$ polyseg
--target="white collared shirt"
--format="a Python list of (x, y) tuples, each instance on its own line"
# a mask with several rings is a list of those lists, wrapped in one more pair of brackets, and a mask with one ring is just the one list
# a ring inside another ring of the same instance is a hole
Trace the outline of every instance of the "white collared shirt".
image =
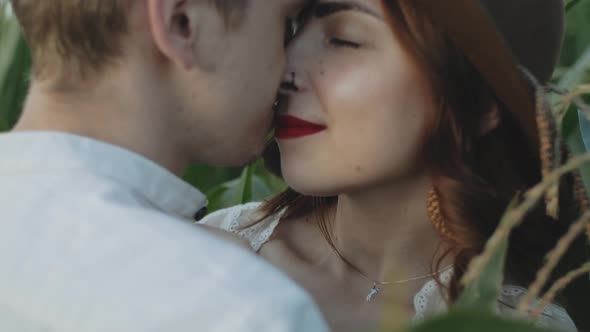
[(305, 292), (282, 274), (256, 256), (221, 240), (192, 224), (192, 216), (207, 203), (204, 195), (161, 167), (130, 151), (90, 139), (62, 133), (30, 132), (0, 134), (0, 331), (54, 331), (59, 332), (132, 331), (326, 331), (327, 327), (316, 306)]

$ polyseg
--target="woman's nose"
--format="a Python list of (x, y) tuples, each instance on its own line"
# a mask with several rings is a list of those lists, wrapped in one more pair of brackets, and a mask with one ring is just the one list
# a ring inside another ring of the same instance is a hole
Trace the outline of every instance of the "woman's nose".
[(291, 40), (286, 50), (286, 67), (284, 72), (281, 86), (281, 90), (288, 92), (299, 92), (305, 90), (307, 82), (310, 78), (309, 75), (314, 72), (316, 60), (322, 56), (322, 36), (319, 30), (309, 26)]
[(297, 81), (297, 74), (294, 70), (292, 71), (287, 71), (284, 75), (280, 86), (280, 90), (283, 92), (295, 92), (299, 91), (299, 85)]

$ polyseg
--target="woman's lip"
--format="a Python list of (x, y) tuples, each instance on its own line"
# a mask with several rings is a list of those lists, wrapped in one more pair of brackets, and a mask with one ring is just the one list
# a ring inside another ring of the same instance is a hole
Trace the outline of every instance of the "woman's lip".
[(290, 115), (282, 115), (277, 117), (277, 127), (275, 132), (275, 136), (279, 139), (292, 139), (312, 135), (320, 132), (325, 130), (326, 126), (307, 121)]
[(318, 128), (325, 129), (326, 126), (308, 121), (291, 115), (279, 115), (277, 118), (277, 123), (279, 127), (283, 127), (288, 128), (295, 127), (300, 128), (298, 127), (311, 128)]

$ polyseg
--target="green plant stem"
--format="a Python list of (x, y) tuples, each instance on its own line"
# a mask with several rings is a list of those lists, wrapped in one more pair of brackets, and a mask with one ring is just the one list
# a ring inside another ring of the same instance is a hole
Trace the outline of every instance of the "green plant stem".
[(581, 0), (569, 0), (566, 4), (566, 12), (568, 12), (574, 8), (575, 6), (581, 2)]
[(559, 82), (558, 87), (562, 90), (568, 91), (572, 89), (576, 86), (582, 83), (584, 78), (585, 74), (590, 67), (590, 45), (583, 53), (576, 63), (567, 71)]

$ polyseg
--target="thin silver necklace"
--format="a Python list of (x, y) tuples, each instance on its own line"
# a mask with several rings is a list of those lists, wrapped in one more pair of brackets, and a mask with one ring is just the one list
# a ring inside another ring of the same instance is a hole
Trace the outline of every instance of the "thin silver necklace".
[(396, 284), (400, 284), (413, 281), (421, 280), (433, 277), (447, 270), (451, 269), (454, 265), (450, 265), (436, 272), (429, 274), (417, 277), (402, 280), (390, 281), (381, 281), (375, 280), (371, 278), (354, 265), (341, 255), (339, 251), (333, 248), (336, 253), (340, 259), (352, 269), (365, 279), (373, 284), (373, 285), (366, 297), (366, 302), (371, 302), (374, 296), (378, 294), (381, 290), (381, 287), (384, 286)]

